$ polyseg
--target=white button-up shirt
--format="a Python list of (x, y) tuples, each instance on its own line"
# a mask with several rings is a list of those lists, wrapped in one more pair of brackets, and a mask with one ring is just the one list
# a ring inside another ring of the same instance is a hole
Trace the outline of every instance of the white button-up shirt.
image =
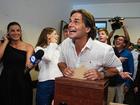
[(119, 70), (117, 71), (122, 71), (122, 64), (121, 62), (115, 54), (113, 49), (112, 46), (106, 44), (98, 41), (96, 40), (92, 40), (90, 37), (86, 44), (81, 51), (79, 55), (77, 55), (76, 51), (75, 46), (71, 39), (67, 38), (67, 39), (63, 41), (60, 48), (61, 48), (61, 54), (60, 52), (59, 62), (63, 62), (67, 64), (67, 66), (71, 67), (72, 68), (76, 68), (82, 65), (83, 66), (84, 66), (88, 69), (95, 69), (99, 71), (103, 70), (104, 67), (115, 67)]

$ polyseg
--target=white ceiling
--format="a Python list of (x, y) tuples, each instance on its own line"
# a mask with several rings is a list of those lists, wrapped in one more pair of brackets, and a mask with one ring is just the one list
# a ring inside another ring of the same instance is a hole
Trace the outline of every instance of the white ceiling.
[[(140, 0), (67, 0), (67, 2), (72, 3), (72, 4), (101, 4), (101, 3), (135, 3), (135, 2), (140, 2)], [(66, 0), (65, 0), (66, 1)]]

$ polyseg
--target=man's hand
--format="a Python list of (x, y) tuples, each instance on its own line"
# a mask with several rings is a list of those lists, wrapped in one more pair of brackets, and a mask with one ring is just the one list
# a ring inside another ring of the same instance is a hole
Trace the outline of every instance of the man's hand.
[(138, 87), (134, 87), (134, 91), (135, 95), (139, 90)]
[(98, 71), (94, 69), (90, 70), (89, 70), (84, 74), (84, 78), (88, 79), (89, 80), (97, 80), (104, 79), (104, 74), (103, 73)]
[(66, 68), (62, 71), (64, 72), (62, 72), (65, 77), (69, 77), (73, 76), (74, 71), (69, 67)]
[(132, 75), (132, 73), (128, 72), (120, 72), (119, 75), (124, 79), (129, 79), (133, 81), (134, 81), (133, 78), (129, 75)]
[(127, 60), (129, 58), (123, 57), (119, 57), (120, 61), (123, 62)]

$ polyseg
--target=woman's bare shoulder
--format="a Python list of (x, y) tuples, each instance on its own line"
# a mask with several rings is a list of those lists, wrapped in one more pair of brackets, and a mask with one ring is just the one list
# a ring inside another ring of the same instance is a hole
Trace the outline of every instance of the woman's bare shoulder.
[(23, 43), (24, 47), (25, 45), (26, 50), (32, 50), (33, 52), (34, 48), (31, 44), (24, 42)]

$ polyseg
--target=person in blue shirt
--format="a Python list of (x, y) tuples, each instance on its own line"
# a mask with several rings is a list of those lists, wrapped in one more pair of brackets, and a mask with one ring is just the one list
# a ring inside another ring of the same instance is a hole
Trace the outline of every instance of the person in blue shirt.
[[(115, 42), (115, 46), (119, 52), (119, 54), (120, 56), (125, 58), (126, 59), (122, 61), (123, 71), (124, 72), (128, 72), (132, 75), (130, 76), (133, 76), (134, 68), (134, 62), (133, 57), (131, 52), (126, 48), (128, 41), (125, 37), (126, 36), (118, 36)], [(133, 82), (131, 79), (124, 79), (120, 76), (119, 75), (117, 79), (116, 80), (117, 87), (116, 85), (117, 90), (116, 101), (116, 102), (121, 103), (123, 103), (124, 102), (125, 104), (124, 99), (125, 94), (129, 91), (129, 89)]]

